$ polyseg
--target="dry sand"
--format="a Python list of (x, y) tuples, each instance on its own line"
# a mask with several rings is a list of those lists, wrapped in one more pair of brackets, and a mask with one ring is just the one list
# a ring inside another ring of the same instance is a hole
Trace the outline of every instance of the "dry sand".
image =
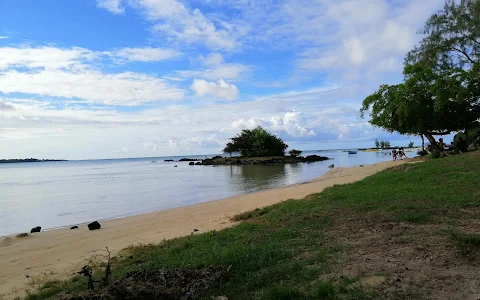
[(230, 227), (236, 224), (230, 219), (234, 215), (251, 210), (271, 205), (289, 199), (301, 199), (311, 194), (318, 193), (328, 187), (335, 185), (355, 182), (382, 170), (402, 163), (403, 162), (385, 162), (361, 167), (341, 168), (334, 169), (319, 178), (309, 182), (281, 188), (272, 189), (250, 194), (173, 209), (102, 222), (102, 230), (89, 231), (85, 224), (76, 230), (60, 229), (34, 234), (21, 238), (13, 236), (0, 239), (0, 299), (12, 299), (17, 296), (22, 296), (34, 280), (43, 277), (48, 273), (54, 278), (69, 275), (78, 270), (90, 257), (92, 251), (107, 247), (115, 253), (122, 249), (131, 245), (158, 243), (165, 239), (189, 235), (194, 229), (198, 229), (200, 233)]

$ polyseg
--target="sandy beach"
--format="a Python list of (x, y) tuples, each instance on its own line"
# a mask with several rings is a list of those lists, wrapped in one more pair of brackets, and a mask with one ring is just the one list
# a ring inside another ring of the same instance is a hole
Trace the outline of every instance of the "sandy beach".
[(102, 230), (89, 231), (85, 224), (76, 230), (60, 229), (30, 235), (23, 238), (12, 236), (0, 239), (0, 299), (11, 299), (25, 294), (26, 289), (31, 288), (31, 282), (37, 278), (43, 278), (47, 272), (52, 279), (72, 274), (87, 261), (93, 251), (107, 247), (115, 253), (131, 245), (135, 245), (161, 242), (162, 240), (189, 235), (196, 229), (201, 233), (233, 226), (231, 218), (236, 214), (267, 206), (290, 199), (301, 199), (308, 195), (320, 192), (326, 188), (335, 185), (355, 182), (387, 168), (403, 163), (402, 161), (386, 162), (361, 167), (337, 168), (314, 180), (306, 183), (280, 188), (178, 208), (102, 222)]

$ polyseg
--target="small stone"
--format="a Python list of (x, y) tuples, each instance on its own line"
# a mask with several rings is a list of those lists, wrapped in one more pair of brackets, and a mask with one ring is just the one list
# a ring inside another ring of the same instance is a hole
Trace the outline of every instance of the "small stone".
[(41, 232), (41, 228), (42, 227), (38, 226), (36, 227), (35, 227), (31, 229), (31, 233)]
[(89, 230), (97, 230), (101, 228), (101, 226), (99, 222), (98, 221), (94, 221), (96, 222), (93, 222), (89, 224), (88, 225)]
[(193, 232), (198, 232), (199, 230), (198, 229), (194, 229)]
[(174, 167), (178, 167), (176, 164)]
[(334, 168), (335, 167), (334, 164), (332, 164), (327, 168)]
[(23, 237), (27, 237), (28, 235), (28, 233), (19, 233), (21, 234), (17, 234), (16, 237), (23, 238)]
[(195, 165), (195, 163), (193, 162), (189, 162), (190, 167), (191, 166)]
[(78, 226), (72, 226), (70, 229), (70, 230), (77, 229), (78, 229)]

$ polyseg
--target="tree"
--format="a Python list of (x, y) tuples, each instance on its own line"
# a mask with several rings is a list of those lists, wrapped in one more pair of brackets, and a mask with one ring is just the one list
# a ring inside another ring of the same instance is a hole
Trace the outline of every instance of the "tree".
[(420, 64), (406, 66), (404, 72), (406, 79), (404, 83), (396, 85), (381, 85), (379, 90), (365, 99), (361, 109), (362, 118), (371, 108), (371, 118), (370, 123), (375, 126), (381, 127), (390, 132), (396, 131), (402, 134), (417, 135), (422, 135), (426, 137), (434, 148), (438, 148), (434, 135), (445, 135), (451, 132), (461, 130), (472, 127), (477, 121), (480, 116), (480, 103), (475, 95), (478, 83), (478, 79), (473, 78), (473, 72), (455, 69), (441, 73), (436, 73)]
[(238, 148), (237, 150), (231, 142), (228, 142), (223, 150), (224, 153), (229, 153), (230, 157), (231, 157), (233, 152), (238, 152)]
[(252, 130), (245, 129), (239, 134), (231, 139), (233, 142), (228, 143), (224, 150), (226, 153), (225, 149), (235, 152), (240, 152), (241, 155), (247, 157), (279, 156), (283, 156), (288, 145), (283, 142), (280, 138), (268, 132), (259, 126)]
[(380, 148), (380, 142), (377, 138), (375, 141), (375, 148)]
[(293, 149), (289, 151), (289, 154), (294, 157), (297, 157), (301, 155), (302, 151)]
[(425, 36), (417, 47), (408, 53), (405, 60), (406, 65), (413, 65), (420, 62), (432, 69), (438, 71), (455, 69), (456, 68), (468, 70), (480, 62), (480, 1), (476, 0), (463, 0), (459, 3), (453, 0), (447, 0), (443, 9), (430, 17), (423, 28), (419, 33)]
[(424, 27), (419, 33), (425, 35), (417, 47), (408, 53), (405, 59), (404, 78), (404, 83), (396, 85), (382, 85), (377, 92), (365, 99), (361, 111), (362, 115), (371, 108), (372, 110), (370, 123), (391, 132), (396, 131), (402, 134), (414, 134), (426, 137), (432, 146), (438, 149), (434, 135), (445, 135), (455, 131), (463, 130), (467, 132), (478, 125), (480, 117), (480, 34), (480, 0), (463, 0), (459, 3), (453, 0), (447, 0), (443, 9), (429, 18)]
[(413, 148), (414, 146), (414, 142), (410, 141), (408, 145), (408, 148)]

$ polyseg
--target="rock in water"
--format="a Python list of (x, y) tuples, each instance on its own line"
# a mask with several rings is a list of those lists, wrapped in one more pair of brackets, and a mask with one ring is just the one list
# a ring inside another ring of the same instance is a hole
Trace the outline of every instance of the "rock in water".
[(89, 230), (96, 230), (101, 228), (101, 226), (99, 222), (98, 221), (94, 221), (96, 222), (93, 222), (89, 224), (88, 225)]
[(189, 165), (192, 166), (196, 164), (194, 162), (190, 162)]
[(31, 229), (31, 233), (41, 232), (41, 228), (42, 227), (38, 226), (36, 227), (35, 227)]
[(74, 226), (70, 228), (71, 230), (74, 229), (78, 229), (78, 226)]
[(334, 164), (333, 164), (328, 167), (329, 168), (334, 168)]

